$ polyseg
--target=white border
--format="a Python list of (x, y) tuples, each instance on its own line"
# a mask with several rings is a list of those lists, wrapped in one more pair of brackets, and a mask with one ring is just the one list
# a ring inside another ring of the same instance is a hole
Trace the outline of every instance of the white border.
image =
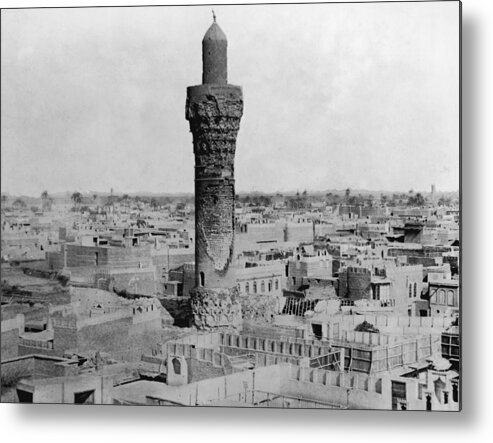
[[(382, 442), (475, 441), (487, 441), (491, 438), (493, 399), (491, 372), (493, 365), (492, 331), (493, 295), (490, 290), (492, 238), (490, 228), (493, 217), (492, 193), (493, 141), (491, 137), (493, 122), (492, 104), (493, 52), (493, 2), (489, 0), (463, 0), (463, 150), (462, 159), (463, 239), (464, 368), (463, 391), (463, 412), (459, 414), (433, 413), (394, 413), (374, 411), (324, 411), (239, 409), (100, 407), (0, 405), (0, 434), (3, 441), (36, 442), (126, 442), (150, 441), (154, 442), (223, 441), (233, 442), (296, 441), (301, 443), (316, 441), (365, 442), (373, 441)], [(68, 1), (42, 1), (0, 0), (1, 7), (52, 6), (72, 6)], [(172, 2), (107, 0), (103, 2), (78, 0), (73, 5), (176, 4), (188, 4), (182, 0)], [(213, 3), (231, 3), (226, 0)]]

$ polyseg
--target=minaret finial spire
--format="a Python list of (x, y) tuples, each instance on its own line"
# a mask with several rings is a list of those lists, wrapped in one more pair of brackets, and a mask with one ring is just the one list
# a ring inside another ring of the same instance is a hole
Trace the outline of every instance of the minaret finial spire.
[(216, 15), (214, 10), (212, 10), (213, 18), (214, 20), (205, 34), (202, 43), (203, 74), (202, 77), (202, 84), (227, 84), (227, 40), (226, 36), (216, 21)]

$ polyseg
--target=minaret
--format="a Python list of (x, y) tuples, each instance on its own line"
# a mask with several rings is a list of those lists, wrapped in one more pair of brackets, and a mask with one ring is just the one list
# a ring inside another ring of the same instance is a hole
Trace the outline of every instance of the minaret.
[(187, 88), (186, 116), (193, 136), (193, 146), (195, 157), (195, 248), (196, 287), (190, 293), (195, 326), (203, 329), (225, 326), (239, 327), (241, 323), (241, 310), (234, 272), (231, 268), (234, 252), (234, 209), (235, 205), (234, 162), (237, 135), (243, 110), (242, 88), (227, 84), (227, 38), (217, 23), (214, 15), (214, 21), (204, 36), (202, 43), (202, 58), (203, 62), (202, 85)]

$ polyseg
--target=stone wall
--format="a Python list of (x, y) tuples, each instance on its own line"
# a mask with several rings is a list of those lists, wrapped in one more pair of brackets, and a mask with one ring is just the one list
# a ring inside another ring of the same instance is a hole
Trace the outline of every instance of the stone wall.
[(367, 299), (371, 299), (371, 272), (369, 269), (363, 268), (348, 267), (347, 269), (339, 274), (339, 296), (343, 298), (349, 298), (354, 300)]
[(78, 345), (77, 330), (74, 322), (73, 324), (55, 325), (53, 327), (54, 335), (54, 339), (53, 341), (55, 353), (60, 356), (63, 355), (66, 350), (73, 349), (77, 349)]
[(216, 366), (211, 362), (207, 362), (199, 359), (191, 358), (187, 359), (188, 375), (188, 382), (190, 383), (213, 378), (220, 377), (226, 375), (225, 369), (222, 367)]

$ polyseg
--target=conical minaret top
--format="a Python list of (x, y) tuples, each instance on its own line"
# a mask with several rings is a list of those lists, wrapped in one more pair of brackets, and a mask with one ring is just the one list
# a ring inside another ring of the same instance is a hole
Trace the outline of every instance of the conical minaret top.
[(227, 37), (217, 23), (215, 14), (213, 13), (214, 21), (207, 31), (202, 41), (202, 55), (203, 63), (202, 84), (227, 84)]

